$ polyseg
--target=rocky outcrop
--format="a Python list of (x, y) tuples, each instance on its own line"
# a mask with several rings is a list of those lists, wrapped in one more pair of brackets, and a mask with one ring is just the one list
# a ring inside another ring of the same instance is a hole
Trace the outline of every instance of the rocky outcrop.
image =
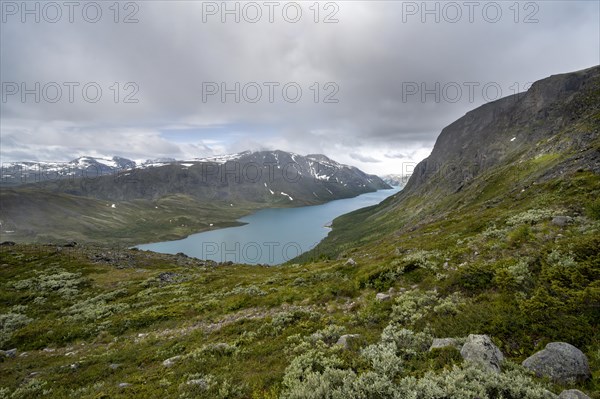
[(0, 350), (0, 359), (5, 357), (8, 358), (15, 358), (17, 353), (17, 349), (15, 348), (9, 350), (3, 351), (5, 350)]
[(171, 367), (178, 361), (183, 357), (181, 355), (177, 355), (177, 356), (172, 357), (165, 360), (162, 363), (164, 367)]
[(501, 372), (501, 365), (505, 357), (496, 345), (495, 346), (488, 335), (480, 335), (470, 334), (467, 339), (460, 352), (465, 361), (477, 364), (493, 372)]
[(383, 302), (391, 300), (391, 295), (389, 294), (381, 293), (377, 293), (376, 296), (376, 300), (380, 302)]
[[(551, 76), (534, 83), (526, 93), (520, 93), (491, 102), (471, 111), (443, 129), (436, 142), (431, 155), (416, 166), (407, 184), (398, 198), (414, 192), (431, 182), (442, 193), (452, 193), (460, 190), (478, 175), (495, 166), (520, 158), (532, 158), (542, 149), (536, 144), (543, 140), (559, 134), (564, 128), (583, 116), (584, 112), (594, 113), (594, 107), (589, 104), (588, 95), (597, 87), (600, 76), (600, 67), (593, 67), (581, 71)], [(585, 149), (598, 133), (588, 132), (591, 134), (580, 134), (577, 139), (563, 142), (556, 140), (547, 151), (561, 152), (568, 146), (575, 150)], [(590, 158), (595, 156), (594, 152), (589, 152)], [(595, 163), (587, 162), (590, 166)]]
[(360, 338), (360, 334), (347, 334), (340, 336), (336, 344), (339, 345), (343, 346), (344, 349), (350, 349), (352, 345), (352, 343), (359, 339)]
[(582, 392), (576, 389), (569, 389), (571, 390), (566, 390), (562, 392), (559, 396), (559, 399), (591, 399), (589, 396)]
[(552, 224), (562, 227), (564, 227), (571, 223), (572, 223), (573, 219), (571, 217), (567, 216), (554, 216), (552, 220)]
[(589, 379), (591, 375), (588, 359), (582, 351), (570, 344), (562, 342), (554, 342), (548, 344), (545, 349), (536, 353), (523, 361), (522, 365), (536, 374), (538, 377), (547, 376), (555, 382), (564, 384), (576, 381), (583, 381)]

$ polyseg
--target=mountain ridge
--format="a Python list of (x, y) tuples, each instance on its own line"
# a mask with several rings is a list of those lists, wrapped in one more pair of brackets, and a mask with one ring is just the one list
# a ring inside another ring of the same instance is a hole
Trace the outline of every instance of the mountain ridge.
[[(0, 192), (0, 233), (5, 239), (36, 240), (71, 234), (89, 239), (90, 235), (100, 240), (110, 236), (111, 241), (123, 241), (129, 243), (139, 243), (186, 237), (190, 234), (213, 228), (239, 225), (238, 218), (265, 207), (288, 207), (319, 204), (391, 187), (376, 176), (367, 174), (356, 168), (338, 163), (323, 155), (306, 157), (281, 151), (258, 151), (241, 153), (209, 160), (177, 162), (164, 164), (148, 163), (145, 168), (113, 169), (119, 165), (131, 165), (122, 159), (110, 160), (109, 175), (84, 177), (67, 176), (62, 178), (2, 188)], [(73, 163), (80, 165), (96, 165), (88, 158), (80, 158)]]

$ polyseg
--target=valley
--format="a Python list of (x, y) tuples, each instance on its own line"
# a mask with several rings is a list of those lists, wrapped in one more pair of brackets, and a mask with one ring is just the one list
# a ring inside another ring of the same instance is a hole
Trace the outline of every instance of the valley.
[[(429, 157), (418, 164), (404, 188), (381, 202), (334, 218), (330, 234), (313, 249), (277, 267), (224, 263), (177, 254), (164, 254), (108, 245), (113, 230), (115, 242), (149, 234), (126, 230), (127, 220), (147, 218), (140, 230), (195, 210), (198, 218), (180, 222), (201, 229), (206, 222), (221, 227), (243, 215), (262, 208), (307, 205), (384, 188), (383, 181), (350, 168), (322, 178), (322, 173), (311, 174), (310, 183), (285, 186), (282, 180), (223, 186), (216, 178), (200, 185), (194, 166), (168, 165), (135, 175), (142, 184), (120, 185), (102, 178), (93, 181), (65, 180), (2, 189), (2, 217), (8, 213), (19, 227), (45, 218), (42, 210), (58, 210), (30, 239), (0, 245), (0, 396), (14, 398), (56, 397), (61, 398), (148, 398), (421, 399), (529, 399), (600, 398), (600, 200), (600, 66), (540, 79), (525, 93), (490, 102), (471, 111), (442, 130)], [(59, 230), (73, 225), (90, 206), (93, 226), (107, 224), (93, 234), (84, 229)], [(55, 240), (85, 234), (99, 238), (75, 244)], [(251, 153), (253, 159), (270, 162), (276, 155)], [(306, 156), (307, 161), (335, 165), (320, 156)], [(42, 235), (42, 228), (57, 229), (59, 235)], [(163, 212), (151, 217), (151, 213), (165, 204)], [(229, 219), (215, 217), (239, 211)], [(160, 233), (177, 235), (174, 228)], [(211, 198), (210, 207), (199, 198)]]
[[(354, 197), (361, 194), (391, 187), (377, 177), (366, 174), (355, 168), (340, 164), (322, 155), (303, 156), (279, 151), (269, 152), (246, 152), (230, 156), (183, 162), (169, 160), (145, 162), (140, 168), (123, 169), (124, 165), (134, 165), (133, 161), (118, 159), (107, 165), (96, 160), (78, 159), (67, 165), (54, 166), (56, 178), (43, 180), (26, 172), (37, 173), (36, 169), (23, 163), (10, 165), (10, 176), (25, 175), (25, 181), (39, 181), (36, 183), (6, 185), (0, 192), (0, 240), (26, 242), (73, 241), (110, 244), (136, 244), (184, 238), (190, 234), (216, 228), (240, 225), (239, 218), (264, 208), (295, 207), (325, 203), (337, 199)], [(68, 174), (85, 175), (88, 170), (103, 171), (93, 177), (78, 177)], [(75, 173), (75, 165), (81, 165)]]

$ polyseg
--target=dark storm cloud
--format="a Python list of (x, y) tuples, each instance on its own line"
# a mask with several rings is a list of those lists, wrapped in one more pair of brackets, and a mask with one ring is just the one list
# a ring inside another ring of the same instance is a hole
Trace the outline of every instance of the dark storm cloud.
[[(315, 23), (308, 3), (304, 4), (300, 22), (288, 23), (277, 10), (270, 24), (263, 6), (263, 18), (256, 23), (228, 21), (222, 24), (220, 15), (209, 15), (203, 23), (203, 9), (215, 2), (136, 2), (138, 23), (121, 23), (128, 10), (120, 10), (119, 23), (113, 22), (113, 12), (103, 2), (103, 17), (98, 23), (88, 23), (75, 13), (76, 21), (25, 23), (9, 14), (1, 26), (1, 82), (27, 83), (78, 82), (74, 102), (64, 101), (35, 103), (29, 95), (23, 104), (15, 94), (2, 103), (2, 160), (59, 156), (66, 160), (82, 153), (143, 157), (170, 156), (181, 158), (251, 148), (279, 148), (304, 153), (321, 152), (372, 171), (395, 167), (392, 161), (424, 157), (442, 128), (471, 109), (492, 99), (526, 89), (528, 83), (553, 74), (585, 68), (599, 63), (598, 2), (529, 2), (538, 8), (520, 10), (517, 16), (508, 8), (511, 3), (501, 3), (502, 17), (494, 23), (481, 11), (487, 3), (479, 3), (471, 23), (463, 6), (463, 19), (452, 24), (443, 13), (438, 24), (433, 16), (407, 13), (407, 5), (421, 7), (422, 2), (336, 2), (338, 23)], [(223, 102), (219, 94), (202, 97), (211, 81), (220, 89), (224, 81), (228, 89), (254, 82), (245, 93), (252, 97), (257, 86), (262, 92), (261, 100), (254, 103), (228, 95)], [(92, 103), (84, 100), (78, 90), (90, 81), (102, 89), (102, 100)], [(281, 89), (288, 82), (302, 89), (301, 101), (286, 101)], [(191, 133), (188, 144), (180, 138), (175, 142), (163, 131), (173, 129)], [(277, 82), (271, 102), (267, 82)], [(429, 2), (429, 7), (443, 9), (445, 3)], [(206, 127), (220, 133), (209, 136), (202, 133)], [(320, 20), (334, 10), (321, 9)], [(531, 13), (538, 22), (524, 23)], [(125, 102), (127, 96), (139, 102)], [(404, 153), (407, 157), (389, 156)]]

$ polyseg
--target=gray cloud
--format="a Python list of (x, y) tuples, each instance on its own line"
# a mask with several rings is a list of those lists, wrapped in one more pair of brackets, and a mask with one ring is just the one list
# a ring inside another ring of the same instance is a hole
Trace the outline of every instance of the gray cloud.
[(348, 155), (353, 159), (357, 160), (364, 163), (378, 163), (382, 161), (373, 157), (361, 155), (361, 154), (352, 153)]
[[(26, 83), (30, 89), (35, 82), (79, 82), (73, 102), (65, 101), (66, 92), (58, 103), (35, 102), (30, 94), (23, 103), (17, 94), (1, 104), (2, 161), (56, 157), (63, 161), (85, 153), (143, 158), (165, 156), (180, 158), (251, 149), (278, 148), (304, 153), (320, 152), (373, 172), (394, 172), (402, 163), (426, 157), (441, 129), (469, 110), (498, 96), (494, 89), (508, 95), (532, 82), (553, 74), (586, 68), (600, 63), (599, 3), (582, 1), (529, 2), (539, 9), (521, 9), (516, 24), (508, 3), (502, 3), (502, 16), (496, 24), (486, 21), (481, 11), (487, 2), (476, 9), (474, 23), (468, 22), (465, 8), (460, 23), (435, 22), (431, 16), (422, 24), (420, 15), (406, 15), (404, 2), (337, 2), (339, 23), (315, 23), (308, 3), (304, 3), (301, 21), (289, 24), (276, 11), (274, 24), (268, 22), (265, 8), (261, 22), (222, 23), (218, 14), (203, 22), (202, 2), (138, 2), (137, 24), (115, 23), (106, 2), (100, 22), (86, 23), (77, 12), (74, 24), (63, 19), (56, 23), (20, 23), (18, 16), (8, 16), (0, 26), (2, 53), (0, 64), (2, 82)], [(229, 88), (257, 81), (263, 95), (261, 101), (251, 103), (228, 94), (224, 103), (217, 94), (202, 101), (207, 82), (226, 83)], [(93, 104), (83, 99), (80, 88), (92, 81), (103, 90), (101, 99)], [(291, 81), (303, 89), (300, 102), (287, 103), (280, 88)], [(263, 82), (278, 82), (273, 102), (268, 102), (268, 89)], [(538, 23), (523, 23), (533, 10)], [(124, 103), (125, 96), (130, 94), (138, 103)], [(321, 21), (332, 10), (321, 9)], [(176, 127), (178, 137), (164, 133)], [(324, 103), (327, 94), (338, 103)], [(429, 3), (443, 9), (445, 2)], [(120, 19), (130, 10), (121, 10)], [(422, 98), (423, 89), (431, 91)], [(118, 87), (117, 103), (113, 100)]]

